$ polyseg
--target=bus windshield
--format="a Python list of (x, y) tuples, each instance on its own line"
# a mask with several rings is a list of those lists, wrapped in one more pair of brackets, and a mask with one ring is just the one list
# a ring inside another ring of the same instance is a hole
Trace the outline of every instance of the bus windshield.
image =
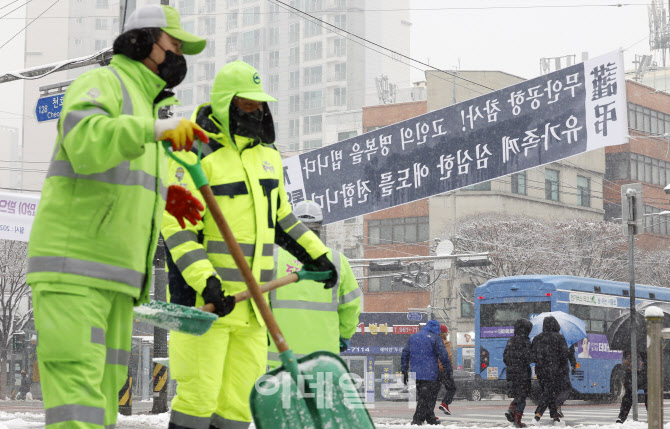
[(521, 318), (529, 319), (533, 315), (551, 311), (551, 305), (550, 301), (543, 301), (541, 302), (520, 302), (512, 303), (482, 304), (480, 307), (480, 327), (504, 327), (513, 326), (516, 321)]

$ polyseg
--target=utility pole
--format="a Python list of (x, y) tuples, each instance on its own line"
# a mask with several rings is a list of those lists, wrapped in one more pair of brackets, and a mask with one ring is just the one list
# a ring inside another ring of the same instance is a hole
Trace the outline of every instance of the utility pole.
[(643, 231), (642, 185), (639, 183), (634, 184), (622, 185), (621, 190), (622, 212), (622, 222), (623, 232), (628, 235), (629, 259), (630, 301), (631, 347), (632, 399), (632, 417), (635, 422), (638, 418), (638, 402), (637, 393), (638, 389), (637, 370), (637, 348), (635, 306), (635, 280), (634, 257), (634, 236)]

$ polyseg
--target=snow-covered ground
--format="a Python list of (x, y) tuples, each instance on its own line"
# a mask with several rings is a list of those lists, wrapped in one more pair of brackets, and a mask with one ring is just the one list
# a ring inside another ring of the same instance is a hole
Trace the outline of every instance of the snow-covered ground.
[[(157, 415), (147, 415), (119, 416), (116, 429), (166, 429), (168, 425), (169, 413)], [(0, 411), (0, 429), (21, 429), (28, 428), (33, 429), (44, 428), (44, 415), (40, 413), (11, 413)], [(564, 426), (568, 428), (573, 427), (577, 429), (647, 429), (647, 423), (629, 421), (623, 424)], [(414, 428), (417, 426), (411, 426), (409, 422), (398, 419), (376, 418), (375, 423), (376, 427), (382, 429), (399, 429)], [(470, 424), (461, 422), (451, 424), (447, 421), (443, 421), (442, 426), (452, 429), (467, 428), (489, 428), (512, 427), (509, 423), (491, 426), (474, 423)], [(666, 423), (663, 429), (670, 429), (670, 423)], [(541, 426), (550, 426), (548, 423)], [(533, 425), (528, 427), (532, 429)]]

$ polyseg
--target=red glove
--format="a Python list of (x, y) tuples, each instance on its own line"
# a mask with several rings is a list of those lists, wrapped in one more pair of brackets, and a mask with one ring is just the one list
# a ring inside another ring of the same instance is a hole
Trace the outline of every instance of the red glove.
[(172, 185), (168, 187), (166, 210), (169, 213), (177, 219), (182, 229), (184, 229), (186, 225), (183, 219), (185, 218), (190, 221), (193, 225), (196, 225), (198, 220), (202, 219), (199, 211), (205, 210), (203, 204), (186, 189), (184, 187), (177, 185)]

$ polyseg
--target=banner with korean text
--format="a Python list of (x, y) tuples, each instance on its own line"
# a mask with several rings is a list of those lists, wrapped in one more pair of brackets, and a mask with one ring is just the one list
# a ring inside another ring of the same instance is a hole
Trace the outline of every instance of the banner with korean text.
[(39, 200), (39, 195), (0, 192), (0, 239), (14, 240), (27, 242), (29, 238), (34, 218)]
[(284, 161), (286, 189), (292, 204), (304, 199), (316, 200), (323, 209), (326, 224), (377, 211), (514, 173), (607, 146), (627, 143), (628, 130), (623, 57), (619, 50), (597, 58), (450, 106), (328, 146), (289, 158)]

